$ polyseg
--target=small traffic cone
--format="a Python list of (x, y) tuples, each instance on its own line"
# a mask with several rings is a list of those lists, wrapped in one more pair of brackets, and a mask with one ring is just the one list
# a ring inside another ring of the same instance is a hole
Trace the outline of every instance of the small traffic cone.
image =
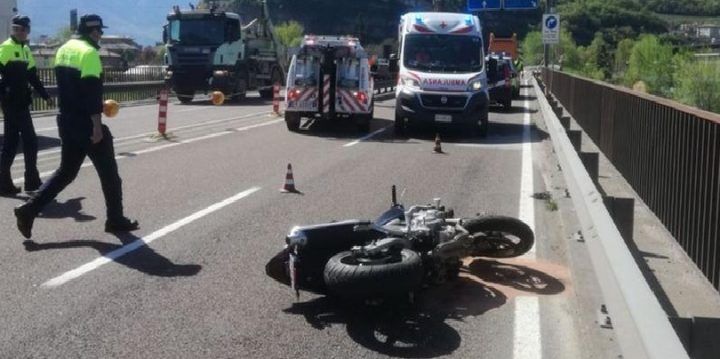
[(286, 193), (298, 193), (297, 189), (295, 187), (291, 164), (288, 164), (287, 169), (286, 178), (284, 186), (280, 190), (281, 192)]
[(436, 134), (435, 143), (433, 151), (436, 153), (443, 153), (442, 147), (441, 146), (441, 142), (439, 134)]

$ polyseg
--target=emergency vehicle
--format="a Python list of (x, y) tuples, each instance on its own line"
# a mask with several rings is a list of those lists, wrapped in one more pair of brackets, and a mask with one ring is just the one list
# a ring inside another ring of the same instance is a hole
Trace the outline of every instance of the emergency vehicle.
[(288, 71), (285, 102), (285, 121), (290, 131), (299, 131), (302, 117), (317, 120), (347, 120), (354, 121), (360, 131), (368, 133), (374, 110), (373, 95), (373, 84), (367, 54), (357, 38), (349, 36), (315, 36), (309, 35), (304, 37), (300, 48), (293, 56)]
[(455, 125), (470, 128), (481, 136), (486, 136), (488, 129), (488, 94), (484, 50), (480, 20), (475, 15), (455, 13), (425, 13), (419, 12), (402, 15), (399, 26), (400, 66), (398, 85), (396, 91), (395, 133), (404, 133), (407, 125), (412, 124)]

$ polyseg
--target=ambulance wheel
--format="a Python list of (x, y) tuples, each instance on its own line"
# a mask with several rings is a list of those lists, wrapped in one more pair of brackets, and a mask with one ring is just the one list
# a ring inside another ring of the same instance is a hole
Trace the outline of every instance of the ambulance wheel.
[(406, 132), (406, 127), (407, 127), (405, 118), (396, 110), (394, 122), (394, 131), (395, 135), (404, 135)]
[(284, 117), (285, 115), (285, 119), (286, 125), (289, 131), (295, 132), (299, 131), (300, 126), (301, 122), (301, 118), (299, 113), (286, 111)]
[(487, 118), (482, 120), (481, 124), (478, 126), (477, 131), (478, 136), (482, 138), (486, 138), (488, 136), (489, 128), (489, 121)]
[(362, 116), (358, 116), (357, 125), (358, 131), (362, 133), (368, 133), (370, 130), (370, 119), (372, 118), (368, 115), (360, 115)]

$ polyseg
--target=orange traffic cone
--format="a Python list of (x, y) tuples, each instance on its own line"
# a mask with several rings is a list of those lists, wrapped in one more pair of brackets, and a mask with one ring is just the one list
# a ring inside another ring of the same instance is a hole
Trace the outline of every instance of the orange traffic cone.
[(281, 192), (286, 193), (298, 193), (297, 189), (295, 187), (291, 164), (288, 164), (287, 169), (286, 178), (284, 186), (280, 190)]
[(442, 147), (441, 146), (441, 142), (439, 134), (436, 134), (435, 143), (435, 145), (433, 151), (436, 153), (443, 153)]

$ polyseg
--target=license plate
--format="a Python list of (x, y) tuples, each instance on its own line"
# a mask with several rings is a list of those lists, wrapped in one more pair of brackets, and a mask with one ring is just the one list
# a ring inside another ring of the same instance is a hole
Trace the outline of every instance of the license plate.
[(435, 122), (449, 123), (452, 122), (452, 115), (438, 114), (436, 114), (435, 117)]

